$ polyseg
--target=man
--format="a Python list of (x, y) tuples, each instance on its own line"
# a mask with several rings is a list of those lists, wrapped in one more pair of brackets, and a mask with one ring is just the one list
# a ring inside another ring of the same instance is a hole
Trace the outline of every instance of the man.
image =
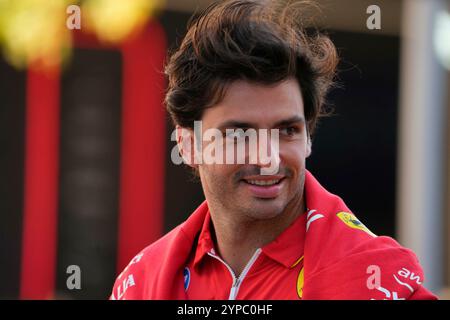
[[(436, 299), (434, 295), (423, 287), (423, 273), (415, 255), (390, 238), (375, 236), (353, 215), (340, 198), (327, 192), (305, 168), (305, 160), (311, 154), (312, 136), (328, 90), (332, 84), (338, 59), (334, 45), (324, 34), (308, 35), (298, 21), (304, 4), (283, 5), (283, 1), (230, 0), (216, 2), (191, 22), (186, 36), (179, 49), (172, 56), (166, 69), (169, 80), (166, 105), (177, 127), (178, 147), (182, 156), (200, 177), (206, 200), (185, 222), (137, 255), (118, 278), (111, 295), (111, 299)], [(232, 129), (271, 131), (270, 142), (257, 144), (258, 149), (267, 148), (270, 152), (270, 163), (263, 162), (259, 149), (254, 163), (248, 161), (255, 152), (245, 143), (244, 163), (237, 161), (230, 163), (198, 161), (198, 150), (207, 148), (208, 139), (200, 139), (210, 129), (218, 130), (224, 138), (215, 146), (230, 145), (237, 151), (239, 142), (227, 134)], [(195, 121), (201, 121), (201, 130), (194, 133)], [(262, 170), (276, 163), (276, 169), (268, 173)]]

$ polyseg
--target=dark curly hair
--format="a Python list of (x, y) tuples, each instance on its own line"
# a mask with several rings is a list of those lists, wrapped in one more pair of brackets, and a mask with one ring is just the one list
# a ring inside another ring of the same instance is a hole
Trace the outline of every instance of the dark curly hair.
[(204, 109), (213, 106), (221, 101), (229, 84), (237, 80), (241, 80), (270, 85), (291, 78), (296, 78), (299, 82), (303, 98), (308, 131), (313, 134), (318, 118), (322, 115), (326, 94), (333, 82), (338, 61), (336, 49), (329, 37), (315, 30), (308, 30), (304, 27), (305, 21), (302, 17), (306, 10), (310, 9), (312, 2), (308, 1), (256, 0), (228, 0), (215, 2), (189, 22), (187, 33), (179, 48), (171, 55), (165, 70), (168, 80), (168, 89), (165, 101), (167, 109), (176, 125), (187, 128), (193, 128), (194, 121), (201, 119)]

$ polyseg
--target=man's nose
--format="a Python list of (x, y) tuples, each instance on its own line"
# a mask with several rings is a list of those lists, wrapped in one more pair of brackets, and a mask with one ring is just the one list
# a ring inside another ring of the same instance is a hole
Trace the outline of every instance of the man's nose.
[(281, 161), (280, 156), (279, 139), (278, 130), (271, 130), (269, 134), (264, 132), (259, 135), (258, 144), (258, 154), (257, 158), (258, 160), (257, 164), (262, 170), (266, 175), (274, 174), (278, 173), (279, 166)]

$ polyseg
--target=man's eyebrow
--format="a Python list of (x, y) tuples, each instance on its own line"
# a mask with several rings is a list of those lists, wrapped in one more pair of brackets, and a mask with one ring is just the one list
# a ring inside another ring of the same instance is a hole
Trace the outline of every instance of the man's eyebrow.
[(293, 116), (293, 117), (279, 121), (275, 124), (275, 127), (290, 125), (298, 123), (305, 124), (306, 122), (304, 118), (305, 117), (299, 116)]
[(253, 123), (252, 125), (251, 123), (234, 120), (229, 120), (224, 122), (217, 127), (217, 129), (222, 130), (229, 128), (253, 128), (255, 127)]
[[(218, 129), (222, 131), (225, 129), (230, 128), (255, 128), (258, 126), (256, 125), (248, 122), (244, 122), (236, 120), (228, 120), (219, 125), (217, 128)], [(291, 125), (297, 123), (305, 124), (306, 122), (303, 116), (294, 116), (289, 118), (281, 120), (275, 123), (276, 124), (272, 127), (278, 127), (282, 126)]]

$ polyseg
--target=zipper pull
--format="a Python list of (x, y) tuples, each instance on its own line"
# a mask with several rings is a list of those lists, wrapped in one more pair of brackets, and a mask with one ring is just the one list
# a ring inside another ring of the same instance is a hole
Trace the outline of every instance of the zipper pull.
[(236, 299), (238, 284), (239, 284), (237, 280), (236, 282), (232, 287), (230, 293), (229, 300), (234, 300)]

